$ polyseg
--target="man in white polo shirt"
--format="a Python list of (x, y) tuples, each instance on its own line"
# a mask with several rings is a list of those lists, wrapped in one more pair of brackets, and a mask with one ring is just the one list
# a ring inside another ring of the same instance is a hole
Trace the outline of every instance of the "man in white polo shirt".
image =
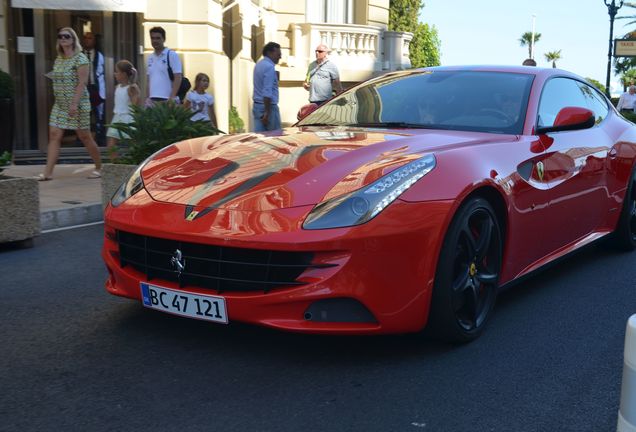
[[(181, 62), (176, 52), (164, 46), (166, 37), (165, 30), (161, 27), (153, 27), (149, 31), (151, 41), (154, 51), (148, 58), (147, 65), (148, 88), (147, 89), (148, 95), (147, 104), (172, 100), (178, 103), (181, 102), (177, 95), (181, 82), (183, 74)], [(171, 80), (168, 71), (168, 62), (172, 70), (174, 79)]]

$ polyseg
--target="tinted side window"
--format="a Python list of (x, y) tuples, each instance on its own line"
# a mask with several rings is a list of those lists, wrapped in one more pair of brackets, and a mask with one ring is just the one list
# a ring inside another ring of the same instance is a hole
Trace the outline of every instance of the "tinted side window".
[(590, 86), (586, 84), (581, 82), (576, 82), (580, 87), (586, 102), (586, 107), (591, 110), (594, 114), (595, 118), (595, 123), (597, 124), (607, 117), (609, 109), (605, 100), (599, 93)]
[(546, 82), (541, 97), (538, 113), (538, 126), (543, 127), (552, 127), (558, 113), (562, 108), (570, 106), (589, 108), (585, 94), (587, 93), (579, 86), (580, 82), (567, 78), (553, 78)]

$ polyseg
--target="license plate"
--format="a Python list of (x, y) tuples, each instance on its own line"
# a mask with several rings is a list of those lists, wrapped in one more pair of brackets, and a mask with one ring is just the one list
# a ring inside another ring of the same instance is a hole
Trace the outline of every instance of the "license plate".
[(227, 312), (225, 300), (223, 297), (197, 294), (174, 290), (140, 282), (142, 298), (142, 303), (146, 307), (177, 315), (198, 319), (228, 324)]

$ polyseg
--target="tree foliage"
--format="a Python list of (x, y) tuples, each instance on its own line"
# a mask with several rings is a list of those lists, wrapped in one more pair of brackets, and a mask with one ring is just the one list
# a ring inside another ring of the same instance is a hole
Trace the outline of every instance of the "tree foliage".
[(440, 65), (440, 45), (441, 45), (436, 28), (419, 22), (414, 32), (414, 36), (410, 46), (410, 59), (413, 67), (424, 67)]
[(419, 67), (436, 66), (440, 64), (440, 48), (441, 44), (436, 27), (418, 22), (418, 16), (424, 5), (423, 0), (391, 0), (389, 12), (389, 31), (410, 32), (414, 34), (413, 39), (410, 44), (409, 53), (412, 67)]
[(624, 90), (630, 85), (635, 85), (636, 83), (636, 69), (630, 69), (626, 71), (621, 75), (620, 80), (624, 88)]
[(415, 28), (418, 22), (418, 16), (420, 11), (424, 6), (422, 0), (390, 0), (389, 17), (389, 30), (394, 31), (405, 31), (412, 32)]
[(597, 89), (603, 93), (607, 92), (606, 91), (606, 87), (600, 82), (599, 81), (589, 77), (584, 78), (591, 84), (597, 88)]
[[(520, 46), (527, 46), (528, 48), (528, 58), (532, 58), (532, 32), (526, 32), (524, 33), (523, 33), (519, 40)], [(534, 35), (534, 42), (535, 44), (539, 41), (541, 37), (541, 33), (535, 32)]]

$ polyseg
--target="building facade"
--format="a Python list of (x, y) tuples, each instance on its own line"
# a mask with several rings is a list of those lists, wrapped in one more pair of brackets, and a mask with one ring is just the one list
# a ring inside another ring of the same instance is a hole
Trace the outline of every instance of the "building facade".
[[(345, 87), (390, 70), (410, 68), (408, 53), (411, 33), (388, 32), (389, 0), (36, 0), (0, 0), (0, 69), (11, 72), (16, 84), (14, 149), (19, 156), (41, 154), (46, 150), (49, 113), (53, 102), (51, 87), (45, 74), (51, 70), (55, 55), (56, 32), (59, 27), (72, 27), (80, 36), (88, 30), (99, 36), (98, 46), (106, 58), (107, 91), (106, 110), (108, 123), (111, 117), (114, 82), (113, 72), (115, 63), (121, 59), (131, 60), (139, 71), (142, 92), (146, 84), (145, 59), (152, 51), (148, 31), (152, 27), (161, 25), (167, 32), (166, 45), (180, 54), (184, 67), (184, 73), (193, 83), (196, 73), (205, 72), (211, 77), (209, 92), (214, 94), (216, 113), (220, 129), (228, 131), (228, 110), (233, 105), (245, 123), (245, 128), (251, 131), (252, 73), (265, 42), (276, 41), (282, 46), (283, 56), (277, 68), (280, 75), (280, 108), (283, 125), (293, 124), (299, 107), (307, 103), (308, 94), (302, 86), (309, 63), (314, 60), (314, 49), (320, 42), (331, 48), (331, 60), (338, 66)], [(70, 132), (62, 148), (62, 156), (83, 153)]]

